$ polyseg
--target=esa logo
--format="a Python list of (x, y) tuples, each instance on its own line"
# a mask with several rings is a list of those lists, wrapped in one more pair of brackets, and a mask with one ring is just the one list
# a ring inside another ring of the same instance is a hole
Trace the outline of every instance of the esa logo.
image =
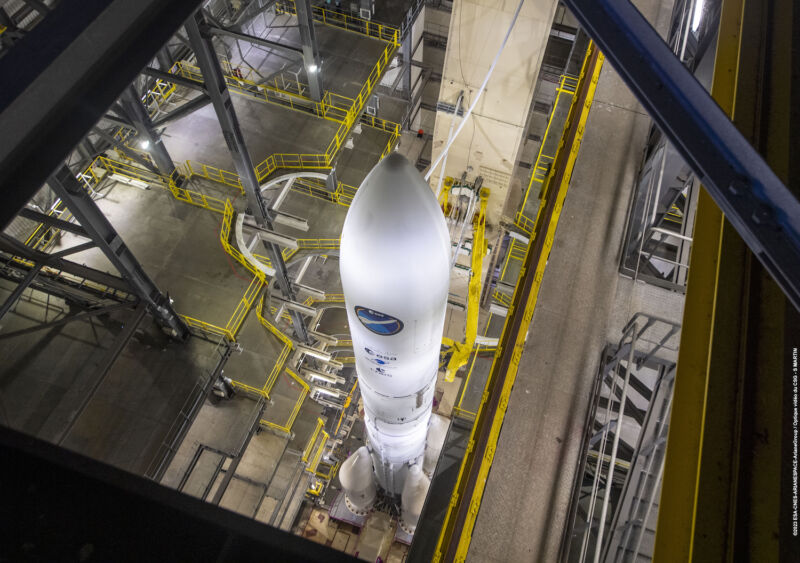
[(359, 320), (367, 329), (376, 334), (387, 336), (393, 335), (399, 333), (403, 328), (403, 322), (391, 316), (374, 310), (359, 306), (355, 306), (355, 313)]

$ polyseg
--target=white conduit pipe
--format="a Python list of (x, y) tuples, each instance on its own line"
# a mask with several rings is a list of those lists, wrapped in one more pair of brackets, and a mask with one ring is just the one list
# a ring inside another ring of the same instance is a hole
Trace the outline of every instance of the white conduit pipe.
[[(598, 523), (597, 539), (595, 544), (594, 563), (599, 563), (601, 551), (602, 551), (605, 528), (605, 523), (610, 496), (617, 456), (619, 442), (622, 429), (625, 405), (627, 400), (627, 392), (630, 380), (631, 372), (634, 368), (634, 358), (635, 344), (637, 337), (637, 325), (635, 322), (632, 327), (630, 348), (621, 395), (619, 401), (619, 408), (612, 446), (612, 450), (606, 482), (605, 490), (600, 519)], [(610, 396), (608, 401), (613, 401), (614, 396)]]
[(443, 150), (431, 166), (431, 168), (425, 176), (427, 182), (438, 165), (447, 154), (450, 147), (461, 131), (468, 120), (482, 95), (503, 50), (509, 38), (525, 0), (520, 0), (505, 36), (476, 96), (462, 120), (454, 135), (451, 137)]
[[(458, 116), (458, 111), (460, 107), (464, 92), (463, 89), (459, 95), (455, 108), (454, 114), (451, 122), (447, 141), (448, 145), (453, 137), (453, 131), (456, 120)], [(446, 168), (447, 156), (446, 153), (442, 166), (442, 172), (440, 175), (436, 192), (437, 201), (441, 193)]]

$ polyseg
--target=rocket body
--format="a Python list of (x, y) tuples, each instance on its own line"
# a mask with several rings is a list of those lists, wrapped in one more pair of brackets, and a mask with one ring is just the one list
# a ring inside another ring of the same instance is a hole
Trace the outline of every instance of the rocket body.
[(450, 241), (443, 215), (430, 188), (413, 166), (400, 154), (392, 153), (381, 161), (366, 177), (356, 194), (345, 219), (340, 245), (340, 270), (354, 352), (357, 375), (364, 405), (366, 428), (375, 477), (382, 488), (391, 495), (402, 494), (407, 468), (422, 461), (432, 407), (449, 284)]

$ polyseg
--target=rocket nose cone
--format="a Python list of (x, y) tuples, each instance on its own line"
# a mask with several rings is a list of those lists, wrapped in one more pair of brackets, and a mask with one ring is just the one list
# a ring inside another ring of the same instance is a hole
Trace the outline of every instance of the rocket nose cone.
[(369, 173), (361, 184), (351, 205), (351, 210), (362, 207), (369, 207), (371, 211), (386, 214), (396, 214), (399, 210), (411, 207), (427, 208), (429, 210), (438, 209), (438, 204), (430, 187), (410, 161), (397, 152), (392, 152), (380, 161)]
[(382, 159), (377, 168), (383, 168), (388, 170), (397, 169), (408, 166), (411, 166), (411, 162), (398, 152), (393, 151), (383, 159)]

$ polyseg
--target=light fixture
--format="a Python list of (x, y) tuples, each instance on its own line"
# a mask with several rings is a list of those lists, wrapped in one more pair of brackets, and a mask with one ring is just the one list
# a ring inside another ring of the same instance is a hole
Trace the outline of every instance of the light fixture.
[(315, 64), (313, 64), (308, 67), (308, 71), (311, 73), (316, 73), (318, 69), (318, 66)]
[(691, 28), (693, 32), (696, 32), (700, 24), (702, 19), (705, 0), (696, 0), (694, 11), (692, 15), (692, 23)]
[(140, 143), (140, 147), (145, 150), (146, 150), (149, 148), (150, 144), (149, 140), (142, 140)]

